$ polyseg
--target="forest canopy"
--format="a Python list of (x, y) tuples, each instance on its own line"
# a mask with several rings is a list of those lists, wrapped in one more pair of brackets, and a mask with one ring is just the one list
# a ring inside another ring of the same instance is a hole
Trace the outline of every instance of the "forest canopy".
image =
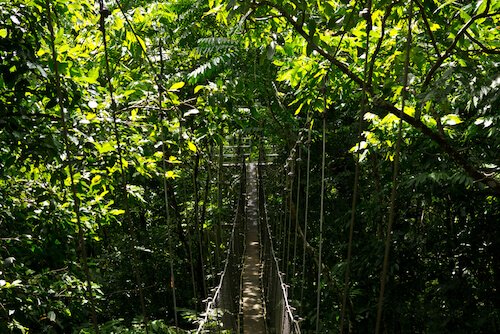
[(291, 304), (297, 309), (302, 332), (493, 333), (500, 329), (500, 201), (500, 1), (390, 0), (315, 1), (297, 0), (161, 0), (0, 0), (0, 333), (161, 333), (194, 331), (213, 287), (217, 286), (241, 189), (239, 157), (245, 149), (248, 162), (258, 160), (260, 148), (273, 157), (264, 181), (275, 245), (282, 261)]

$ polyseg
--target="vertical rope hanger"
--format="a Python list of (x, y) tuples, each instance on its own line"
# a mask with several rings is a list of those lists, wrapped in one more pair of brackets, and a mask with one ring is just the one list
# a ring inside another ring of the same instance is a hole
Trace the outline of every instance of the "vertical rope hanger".
[[(206, 163), (206, 175), (204, 187), (201, 221), (205, 226), (206, 217), (209, 215), (213, 218), (215, 217), (207, 207), (213, 200), (213, 155), (213, 143), (209, 143), (207, 149), (209, 154), (205, 153)], [(213, 238), (213, 232), (216, 231), (217, 226), (213, 224), (213, 220), (212, 218), (212, 223), (207, 231), (204, 235), (206, 246), (206, 257), (209, 267), (208, 271), (210, 275), (210, 281), (207, 276), (207, 285), (212, 287), (215, 283), (216, 271), (217, 265), (216, 248), (212, 247), (216, 244), (217, 237)], [(208, 289), (207, 294), (208, 296)]]
[[(123, 161), (123, 155), (117, 121), (117, 105), (114, 96), (114, 88), (111, 79), (110, 63), (106, 37), (105, 19), (110, 13), (108, 9), (104, 6), (103, 0), (99, 0), (100, 16), (100, 29), (102, 33), (105, 61), (105, 65), (106, 77), (108, 85), (109, 95), (111, 102), (111, 106), (114, 136), (116, 141), (120, 172), (121, 173), (122, 193), (124, 200), (125, 218), (131, 234), (132, 241), (135, 245), (136, 238), (135, 229), (132, 223), (130, 215), (130, 210), (128, 200), (127, 183)], [(149, 333), (145, 302), (142, 284), (142, 280), (137, 267), (138, 261), (135, 249), (133, 247), (132, 252), (133, 268), (134, 274), (138, 288), (140, 302), (146, 334)]]
[(378, 302), (376, 325), (375, 334), (379, 334), (380, 332), (382, 318), (385, 288), (389, 261), (392, 227), (395, 217), (396, 196), (397, 196), (399, 166), (402, 141), (402, 114), (404, 113), (405, 105), (408, 95), (408, 80), (412, 35), (411, 31), (413, 10), (413, 0), (410, 0), (408, 11), (408, 26), (406, 46), (406, 54), (404, 67), (403, 84), (403, 90), (401, 98), (401, 108), (399, 112), (398, 132), (396, 144), (396, 148), (393, 167), (392, 185), (390, 201), (389, 218), (386, 235), (385, 245), (383, 266), (380, 281), (380, 290)]
[(281, 260), (282, 264), (281, 263), (281, 268), (285, 268), (286, 254), (286, 240), (288, 212), (288, 203), (287, 199), (288, 187), (288, 178), (287, 174), (288, 162), (283, 169), (283, 175), (284, 179), (283, 182), (284, 186), (282, 187), (283, 209), (283, 220), (281, 226), (281, 236), (282, 234), (281, 243), (282, 248), (281, 250), (282, 256)]
[(195, 163), (192, 176), (194, 188), (194, 219), (196, 236), (198, 244), (199, 268), (201, 275), (201, 286), (198, 288), (201, 288), (201, 296), (203, 299), (207, 295), (207, 291), (204, 268), (205, 267), (204, 260), (203, 248), (202, 231), (203, 227), (200, 221), (199, 210), (199, 204), (200, 200), (199, 195), (199, 188), (198, 184), (199, 168), (200, 159), (201, 155), (196, 151), (195, 159)]
[(324, 99), (325, 101), (325, 109), (323, 114), (322, 135), (322, 151), (321, 174), (321, 180), (320, 203), (320, 216), (318, 257), (317, 289), (316, 304), (316, 334), (320, 333), (319, 329), (320, 325), (320, 310), (321, 284), (322, 252), (323, 234), (324, 212), (325, 173), (326, 140), (326, 75), (325, 78), (325, 95)]
[(222, 262), (220, 252), (220, 248), (222, 241), (222, 205), (223, 207), (222, 200), (222, 183), (223, 155), (223, 140), (219, 144), (218, 166), (217, 175), (217, 220), (216, 243), (216, 250), (217, 266)]
[[(193, 295), (193, 300), (194, 308), (198, 308), (198, 299), (199, 301), (197, 290), (197, 286), (195, 276), (194, 264), (193, 255), (193, 243), (192, 239), (188, 234), (187, 242), (189, 261), (190, 272), (191, 280), (191, 284)], [(179, 131), (178, 154), (180, 157), (182, 154), (182, 149), (184, 141), (183, 136), (182, 109), (178, 109)], [(182, 192), (182, 195), (185, 199), (187, 196), (187, 186), (183, 184), (181, 188)], [(188, 228), (186, 228), (186, 231), (189, 232)]]
[(307, 144), (306, 142), (307, 151), (306, 174), (305, 202), (304, 226), (303, 239), (302, 267), (302, 274), (300, 300), (302, 306), (303, 301), (305, 280), (305, 269), (306, 253), (307, 231), (308, 227), (309, 207), (309, 199), (310, 177), (310, 170), (311, 150), (312, 122), (312, 118), (309, 111), (308, 113), (307, 122), (308, 131)]
[(97, 321), (97, 316), (95, 304), (95, 300), (92, 288), (90, 274), (88, 266), (88, 260), (85, 240), (82, 221), (81, 223), (80, 205), (77, 193), (72, 162), (70, 161), (71, 157), (71, 152), (69, 144), (69, 132), (66, 120), (65, 110), (61, 87), (61, 81), (58, 68), (57, 53), (55, 42), (55, 36), (52, 19), (52, 12), (50, 2), (50, 0), (46, 0), (45, 5), (46, 5), (47, 25), (50, 35), (50, 46), (53, 60), (57, 99), (60, 111), (60, 118), (63, 129), (63, 138), (65, 149), (66, 158), (68, 161), (68, 170), (70, 179), (72, 196), (73, 198), (73, 209), (76, 217), (78, 232), (78, 246), (80, 249), (81, 263), (83, 267), (86, 278), (86, 293), (89, 300), (91, 311), (92, 322), (95, 333), (99, 334), (99, 329)]
[[(206, 154), (206, 175), (203, 194), (203, 203), (201, 217), (201, 222), (204, 226), (207, 218), (207, 203), (212, 203), (212, 198), (211, 194), (212, 186), (212, 168), (213, 150), (213, 146), (210, 142), (207, 147), (208, 151), (208, 154)], [(212, 246), (214, 243), (212, 239), (212, 233), (214, 229), (213, 223), (211, 224), (209, 229), (207, 228), (208, 231), (204, 235), (206, 245), (206, 258), (208, 263), (210, 276), (210, 282), (207, 277), (208, 286), (213, 286), (215, 275), (216, 260), (215, 257), (215, 248), (212, 252)]]
[[(358, 148), (356, 152), (355, 163), (355, 171), (353, 189), (350, 221), (346, 265), (344, 280), (344, 287), (342, 297), (340, 329), (340, 333), (343, 334), (344, 330), (345, 313), (347, 304), (347, 297), (349, 292), (351, 263), (352, 257), (352, 249), (354, 229), (356, 214), (358, 193), (360, 172), (360, 144), (358, 144)], [(365, 61), (364, 66), (364, 77), (360, 112), (358, 120), (358, 143), (360, 143), (362, 138), (362, 120), (367, 108), (367, 88), (369, 80), (368, 75), (369, 71), (368, 60), (369, 49), (370, 45), (369, 41), (372, 28), (371, 12), (372, 10), (372, 1), (368, 0), (365, 7), (366, 13), (365, 15), (367, 24), (366, 29)]]
[[(168, 193), (167, 184), (167, 180), (166, 175), (163, 175), (163, 181), (165, 209), (166, 218), (167, 222), (168, 234), (168, 245), (170, 257), (169, 261), (170, 273), (170, 285), (172, 289), (172, 299), (174, 311), (174, 318), (176, 329), (176, 334), (178, 331), (177, 304), (176, 299), (176, 295), (175, 276), (173, 263), (172, 228), (170, 227), (171, 223), (171, 219), (169, 205)], [(165, 136), (163, 131), (161, 131), (162, 149), (162, 168), (165, 174), (167, 172), (166, 163), (166, 153)], [(163, 129), (163, 110), (162, 106), (163, 102), (163, 86), (158, 82), (159, 105), (160, 111), (160, 123)], [(160, 39), (159, 49), (160, 55), (160, 73), (162, 76), (164, 71), (163, 54), (162, 39)]]
[(291, 232), (292, 226), (293, 214), (292, 210), (293, 206), (293, 194), (294, 178), (295, 172), (294, 174), (295, 157), (294, 159), (295, 153), (295, 148), (293, 148), (291, 152), (291, 156), (288, 158), (290, 163), (290, 172), (286, 175), (290, 178), (289, 187), (289, 202), (288, 200), (289, 205), (288, 209), (289, 213), (288, 217), (287, 240), (286, 255), (285, 262), (286, 260), (285, 269), (285, 278), (289, 283), (290, 281), (288, 278), (289, 274), (288, 269), (289, 269), (290, 257)]
[(294, 250), (293, 254), (292, 273), (295, 277), (297, 250), (298, 228), (300, 213), (300, 197), (301, 175), (301, 166), (302, 154), (301, 149), (302, 139), (302, 135), (300, 132), (299, 137), (297, 144), (297, 149), (296, 170), (297, 176), (296, 199), (295, 225), (294, 234)]
[(327, 83), (330, 69), (329, 68), (324, 77), (322, 90), (323, 95), (324, 109), (322, 117), (323, 118), (322, 131), (322, 149), (321, 172), (321, 180), (320, 203), (319, 239), (318, 254), (318, 268), (317, 279), (316, 314), (316, 333), (319, 333), (320, 325), (320, 311), (321, 289), (322, 263), (323, 230), (324, 220), (324, 208), (325, 186), (325, 181), (326, 137), (326, 123), (327, 101), (326, 93), (327, 89)]

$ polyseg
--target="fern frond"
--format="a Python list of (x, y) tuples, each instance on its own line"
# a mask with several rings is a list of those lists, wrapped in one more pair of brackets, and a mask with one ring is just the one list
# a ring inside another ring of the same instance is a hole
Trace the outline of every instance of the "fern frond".
[(198, 45), (197, 50), (200, 54), (207, 55), (211, 55), (223, 52), (225, 53), (231, 50), (235, 49), (240, 45), (239, 41), (224, 37), (210, 37), (208, 38), (202, 38), (198, 40)]
[(198, 67), (194, 70), (188, 74), (187, 79), (190, 84), (195, 84), (201, 81), (209, 78), (215, 73), (219, 72), (222, 68), (226, 68), (231, 65), (232, 61), (236, 56), (236, 53), (228, 53), (223, 55), (214, 57), (207, 62)]

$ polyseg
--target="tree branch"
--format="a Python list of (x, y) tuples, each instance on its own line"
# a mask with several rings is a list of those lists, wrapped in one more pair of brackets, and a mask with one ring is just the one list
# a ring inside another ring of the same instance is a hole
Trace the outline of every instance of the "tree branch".
[(429, 35), (431, 39), (431, 41), (436, 53), (439, 56), (441, 54), (437, 44), (436, 41), (435, 37), (430, 27), (427, 16), (425, 13), (425, 7), (421, 4), (419, 0), (415, 0), (416, 3), (420, 10), (424, 24)]
[(429, 71), (422, 85), (424, 87), (428, 86), (433, 77), (435, 73), (443, 63), (452, 53), (456, 46), (458, 42), (463, 36), (466, 32), (469, 27), (477, 20), (483, 18), (492, 17), (500, 14), (500, 12), (488, 13), (486, 10), (484, 13), (478, 14), (469, 19), (469, 21), (459, 30), (454, 39), (452, 43), (447, 49), (444, 54), (441, 55)]
[(477, 182), (479, 182), (492, 189), (497, 196), (500, 195), (500, 182), (494, 178), (491, 174), (488, 175), (481, 172), (469, 163), (465, 157), (461, 153), (451, 146), (451, 145), (443, 135), (435, 132), (424, 124), (421, 120), (415, 118), (405, 113), (400, 113), (400, 110), (393, 105), (385, 101), (377, 101), (375, 106), (392, 113), (395, 115), (400, 115), (403, 120), (418, 130), (438, 144), (448, 156), (449, 156), (460, 166), (465, 170), (465, 172)]
[(500, 49), (493, 49), (489, 48), (483, 44), (478, 40), (471, 35), (467, 30), (465, 33), (469, 39), (480, 47), (482, 52), (490, 54), (500, 54)]
[(43, 113), (35, 112), (31, 113), (27, 113), (7, 112), (9, 113), (4, 113), (3, 112), (2, 117), (16, 117), (27, 118), (31, 119), (32, 117), (49, 119), (53, 121), (60, 121), (60, 116), (52, 115)]
[(368, 82), (367, 86), (370, 87), (372, 86), (372, 81), (375, 61), (377, 56), (380, 51), (385, 35), (386, 22), (392, 11), (392, 9), (396, 3), (392, 2), (387, 8), (383, 18), (382, 21), (381, 31), (380, 36), (378, 40), (370, 62), (369, 70), (367, 78), (368, 78)]
[[(272, 3), (268, 1), (262, 1), (255, 4), (255, 6), (267, 6), (275, 9), (294, 27), (295, 31), (299, 33), (307, 42), (311, 47), (311, 48), (317, 52), (334, 65), (342, 72), (359, 85), (363, 87), (363, 80), (355, 74), (349, 69), (347, 65), (337, 59), (332, 55), (326, 51), (313, 41), (313, 37), (306, 33), (301, 24), (294, 19), (285, 9), (278, 5)], [(368, 90), (371, 91), (371, 87), (368, 87)]]
[[(374, 106), (390, 112), (396, 115), (401, 114), (402, 119), (439, 145), (443, 151), (455, 161), (460, 166), (464, 169), (466, 173), (476, 181), (482, 183), (493, 191), (496, 195), (500, 195), (500, 181), (496, 180), (492, 175), (487, 175), (481, 172), (476, 168), (457, 150), (453, 147), (443, 135), (435, 132), (424, 124), (420, 119), (417, 119), (405, 113), (400, 113), (400, 110), (392, 104), (386, 101), (376, 100)], [(364, 81), (350, 70), (347, 65), (341, 62), (314, 42), (313, 37), (306, 33), (301, 25), (288, 13), (280, 6), (266, 0), (255, 4), (255, 6), (267, 6), (276, 9), (311, 46), (311, 47), (345, 74), (362, 88), (364, 87)], [(489, 1), (484, 13), (478, 14), (474, 16), (460, 29), (451, 45), (447, 49), (444, 54), (440, 56), (427, 75), (425, 80), (423, 86), (427, 86), (432, 79), (434, 74), (442, 64), (452, 53), (461, 37), (465, 34), (466, 30), (478, 19), (500, 15), (500, 12), (488, 13)], [(375, 94), (371, 85), (366, 88), (368, 95), (374, 98)]]

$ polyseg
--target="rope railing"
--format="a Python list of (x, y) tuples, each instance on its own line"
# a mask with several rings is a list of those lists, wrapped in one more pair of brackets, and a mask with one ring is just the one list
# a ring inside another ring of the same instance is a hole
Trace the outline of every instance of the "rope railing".
[(244, 160), (241, 167), (240, 188), (236, 211), (231, 233), (226, 250), (226, 257), (224, 266), (218, 286), (213, 289), (214, 293), (212, 297), (209, 297), (205, 313), (200, 321), (196, 333), (218, 333), (224, 330), (230, 330), (238, 333), (241, 323), (240, 311), (241, 285), (242, 262), (244, 251), (245, 205), (246, 170)]
[(259, 187), (259, 206), (261, 234), (261, 254), (263, 271), (262, 278), (263, 291), (265, 302), (266, 313), (268, 333), (283, 333), (300, 334), (300, 329), (298, 321), (293, 314), (294, 308), (289, 305), (288, 298), (288, 287), (284, 282), (283, 275), (279, 268), (279, 263), (273, 246), (271, 230), (269, 224), (267, 211), (266, 198), (263, 181), (263, 176), (265, 165), (262, 161), (263, 155), (261, 151), (261, 155), (258, 172)]
[[(243, 154), (242, 158), (241, 169), (240, 190), (235, 217), (233, 222), (232, 231), (227, 245), (225, 262), (218, 286), (213, 289), (213, 296), (208, 299), (206, 310), (200, 322), (196, 333), (221, 333), (229, 330), (235, 333), (240, 333), (242, 327), (241, 306), (241, 285), (242, 265), (245, 243), (244, 239), (245, 225), (246, 168)], [(263, 162), (263, 156), (261, 152), (258, 173), (258, 199), (261, 249), (262, 273), (262, 286), (266, 320), (267, 333), (294, 334), (300, 334), (299, 322), (294, 316), (294, 309), (288, 302), (288, 287), (285, 283), (273, 245), (271, 230), (269, 223), (263, 179), (263, 174), (267, 164)], [(241, 151), (235, 155), (240, 156)]]

